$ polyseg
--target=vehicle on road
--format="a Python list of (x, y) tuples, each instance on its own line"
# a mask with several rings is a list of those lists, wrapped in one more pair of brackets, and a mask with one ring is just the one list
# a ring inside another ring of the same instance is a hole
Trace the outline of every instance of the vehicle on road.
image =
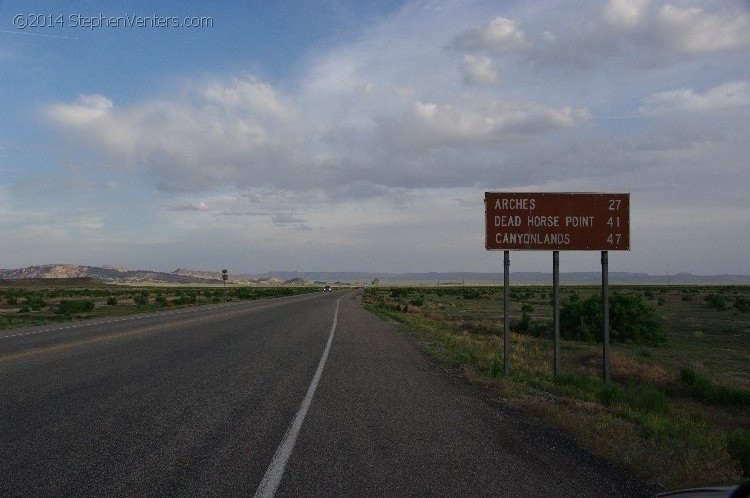
[(332, 292), (332, 289), (330, 285), (326, 285), (324, 288), (324, 292)]

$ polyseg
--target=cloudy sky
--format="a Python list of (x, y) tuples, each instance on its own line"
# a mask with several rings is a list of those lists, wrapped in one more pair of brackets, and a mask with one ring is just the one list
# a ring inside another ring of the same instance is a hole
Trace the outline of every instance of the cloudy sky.
[[(404, 272), (451, 271), (502, 272), (502, 253), (484, 250), (484, 191), (630, 192), (631, 196), (631, 251), (610, 253), (610, 270), (655, 273), (750, 274), (750, 4), (744, 0), (418, 1), (136, 2), (0, 0), (0, 268), (15, 268), (44, 263), (111, 264), (154, 270), (229, 268), (233, 273), (259, 273), (271, 270)], [(513, 252), (511, 271), (551, 271), (551, 253)], [(560, 271), (599, 271), (598, 252), (564, 252)]]

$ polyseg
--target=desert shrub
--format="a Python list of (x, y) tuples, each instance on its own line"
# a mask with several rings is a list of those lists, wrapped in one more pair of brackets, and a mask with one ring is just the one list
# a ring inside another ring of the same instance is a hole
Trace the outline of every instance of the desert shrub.
[(165, 295), (161, 294), (158, 294), (155, 299), (155, 303), (159, 306), (166, 306), (169, 304), (167, 299)]
[(492, 360), (490, 368), (490, 375), (494, 378), (498, 378), (503, 371), (503, 366), (498, 355), (494, 354), (492, 357)]
[(118, 301), (116, 297), (112, 296), (110, 296), (107, 300), (106, 304), (110, 306), (116, 306), (118, 303)]
[(615, 384), (608, 384), (601, 387), (599, 394), (599, 398), (602, 404), (609, 406), (623, 405), (644, 413), (666, 414), (668, 410), (668, 397), (664, 390), (657, 387), (645, 385), (622, 386)]
[[(255, 289), (248, 287), (238, 287), (234, 289), (231, 289), (231, 295), (241, 300), (249, 300), (258, 299), (260, 296), (260, 292), (268, 289)], [(223, 300), (225, 296), (226, 289), (225, 288), (220, 291), (217, 289), (218, 297)]]
[(706, 404), (715, 405), (743, 407), (750, 407), (750, 392), (735, 387), (715, 384), (706, 376), (701, 374), (690, 368), (683, 368), (681, 371), (681, 379), (691, 387), (693, 396)]
[(41, 296), (33, 295), (35, 296), (30, 296), (26, 298), (25, 307), (27, 307), (34, 311), (40, 311), (46, 304), (44, 300), (43, 300)]
[(744, 477), (750, 477), (750, 430), (746, 429), (738, 429), (729, 435), (728, 442), (729, 454), (735, 459), (739, 461), (742, 467)]
[(93, 301), (89, 300), (61, 300), (56, 311), (57, 314), (61, 314), (68, 315), (76, 313), (88, 312), (93, 310), (95, 306)]
[(509, 295), (511, 299), (516, 300), (527, 300), (533, 297), (534, 293), (528, 289), (524, 289), (511, 287), (509, 290)]
[(531, 330), (532, 326), (532, 320), (531, 316), (527, 313), (522, 313), (521, 319), (511, 319), (510, 326), (511, 330), (516, 333), (525, 334), (529, 334)]
[(468, 300), (477, 299), (481, 298), (483, 294), (482, 293), (479, 289), (466, 289), (463, 293), (462, 297)]
[(417, 297), (410, 300), (409, 303), (410, 304), (414, 306), (420, 307), (424, 305), (424, 301), (425, 297), (423, 294)]
[(551, 321), (537, 321), (532, 319), (531, 315), (527, 312), (522, 312), (522, 316), (520, 320), (511, 318), (510, 325), (511, 330), (516, 333), (528, 335), (535, 337), (539, 337), (548, 336), (552, 328)]
[(133, 300), (136, 305), (145, 305), (149, 304), (148, 293), (144, 291), (144, 292), (137, 294), (133, 296)]
[(482, 335), (500, 335), (500, 328), (498, 323), (491, 320), (468, 320), (459, 322), (459, 329), (471, 334)]
[(178, 304), (182, 305), (195, 304), (197, 301), (196, 295), (193, 293), (185, 293), (180, 296), (178, 300), (177, 299)]
[(405, 288), (401, 287), (403, 288), (392, 288), (390, 292), (390, 297), (395, 298), (399, 298), (406, 297), (409, 293), (409, 288)]
[(743, 297), (740, 296), (735, 299), (734, 308), (739, 311), (741, 312), (745, 312), (750, 311), (750, 299)]
[[(609, 298), (609, 312), (610, 334), (611, 340), (622, 342), (630, 341), (655, 345), (662, 343), (666, 340), (666, 335), (659, 321), (654, 308), (645, 304), (641, 296), (637, 294), (614, 293)], [(568, 303), (562, 306), (560, 312), (560, 329), (562, 337), (568, 339), (586, 341), (601, 341), (602, 336), (601, 311), (602, 306), (601, 296), (595, 294), (584, 300), (571, 296)]]
[(597, 296), (593, 296), (583, 301), (577, 293), (572, 293), (568, 299), (568, 303), (561, 306), (560, 313), (560, 332), (562, 337), (566, 339), (591, 342), (601, 340), (601, 299)]
[(706, 295), (705, 300), (706, 304), (710, 307), (720, 311), (725, 310), (729, 308), (729, 304), (727, 296), (723, 294), (714, 293), (710, 293)]

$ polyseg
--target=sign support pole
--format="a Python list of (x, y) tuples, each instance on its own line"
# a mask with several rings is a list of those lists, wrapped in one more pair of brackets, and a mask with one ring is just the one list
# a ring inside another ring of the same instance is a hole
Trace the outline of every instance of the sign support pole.
[(609, 342), (610, 336), (609, 313), (609, 299), (608, 276), (608, 251), (601, 251), (602, 278), (602, 314), (603, 336), (603, 379), (606, 384), (610, 384), (610, 359)]
[(510, 259), (509, 255), (510, 251), (505, 250), (504, 253), (504, 373), (507, 377), (510, 373), (509, 357), (510, 327), (509, 302), (510, 298), (509, 287)]
[(559, 251), (553, 251), (553, 313), (554, 335), (553, 376), (556, 379), (560, 373), (560, 301), (559, 278)]

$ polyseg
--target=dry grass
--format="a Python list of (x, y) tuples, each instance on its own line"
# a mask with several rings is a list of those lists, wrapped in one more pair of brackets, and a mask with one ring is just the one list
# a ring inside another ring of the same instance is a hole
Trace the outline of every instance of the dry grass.
[[(613, 380), (622, 383), (642, 383), (664, 385), (668, 385), (674, 381), (674, 377), (667, 374), (664, 369), (657, 365), (640, 363), (623, 353), (618, 351), (612, 351), (610, 354), (610, 375)], [(601, 352), (590, 352), (583, 355), (581, 364), (584, 369), (594, 375), (599, 375), (603, 368), (603, 361)]]
[[(707, 308), (702, 296), (717, 289), (686, 289), (639, 288), (618, 290), (643, 293), (657, 309), (663, 326), (670, 337), (666, 346), (656, 348), (635, 344), (611, 344), (611, 386), (601, 383), (601, 345), (563, 341), (561, 358), (563, 375), (556, 379), (552, 376), (552, 342), (548, 338), (510, 333), (510, 376), (503, 376), (502, 302), (499, 290), (463, 298), (460, 289), (433, 293), (419, 288), (421, 299), (419, 310), (410, 308), (408, 313), (393, 311), (393, 303), (410, 298), (407, 292), (393, 298), (384, 290), (368, 299), (403, 323), (421, 340), (428, 352), (470, 380), (488, 387), (500, 396), (514, 398), (531, 413), (562, 429), (592, 451), (616, 462), (646, 480), (669, 487), (740, 478), (743, 471), (740, 463), (750, 451), (744, 431), (750, 424), (750, 414), (743, 406), (723, 405), (722, 396), (715, 397), (717, 404), (706, 404), (680, 376), (685, 366), (710, 379), (718, 392), (734, 394), (750, 387), (750, 314), (727, 310), (719, 311)], [(532, 306), (535, 321), (551, 314), (548, 288), (517, 289), (511, 313), (519, 317), (523, 303)], [(583, 297), (597, 289), (564, 289), (563, 296), (577, 292)], [(730, 299), (750, 293), (750, 288), (729, 289)], [(724, 396), (734, 403), (738, 396)]]

